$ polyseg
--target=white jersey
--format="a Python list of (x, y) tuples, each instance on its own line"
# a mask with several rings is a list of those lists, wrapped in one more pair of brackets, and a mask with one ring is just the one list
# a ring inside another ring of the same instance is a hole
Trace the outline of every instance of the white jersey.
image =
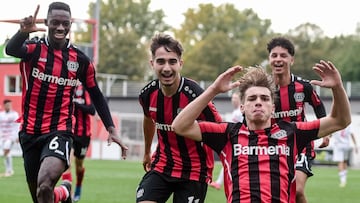
[(243, 121), (243, 116), (240, 110), (240, 108), (236, 109), (232, 112), (231, 122), (236, 122), (234, 123), (241, 122)]
[(350, 125), (344, 129), (337, 131), (332, 134), (332, 136), (334, 143), (334, 147), (341, 148), (351, 148), (351, 142), (350, 144), (351, 134), (351, 129)]
[(5, 111), (1, 111), (0, 114), (0, 139), (5, 139), (3, 140), (9, 139), (14, 140), (17, 138), (19, 130), (19, 126), (21, 125), (15, 121), (19, 118), (19, 114), (15, 111), (11, 111), (7, 112)]

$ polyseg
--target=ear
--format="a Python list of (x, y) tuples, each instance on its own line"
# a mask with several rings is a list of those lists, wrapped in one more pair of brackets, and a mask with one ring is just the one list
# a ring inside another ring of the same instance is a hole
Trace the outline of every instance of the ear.
[(149, 64), (150, 64), (150, 68), (153, 69), (154, 65), (154, 63), (153, 59), (150, 59)]
[(243, 115), (245, 114), (245, 112), (244, 105), (242, 104), (240, 104), (240, 110)]
[(180, 59), (180, 66), (183, 66), (184, 62), (183, 59)]

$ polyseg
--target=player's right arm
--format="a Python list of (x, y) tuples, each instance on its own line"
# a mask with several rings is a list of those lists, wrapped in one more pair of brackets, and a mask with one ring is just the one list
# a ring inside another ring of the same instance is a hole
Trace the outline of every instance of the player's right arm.
[(40, 31), (46, 31), (46, 29), (42, 28), (38, 28), (36, 25), (36, 19), (40, 6), (38, 5), (33, 16), (26, 17), (20, 20), (20, 28), (18, 32), (9, 40), (6, 46), (6, 53), (9, 55), (20, 58), (24, 58), (27, 51), (27, 49), (24, 43), (29, 37), (29, 33)]
[(153, 139), (153, 137), (155, 133), (155, 124), (151, 117), (144, 115), (143, 122), (144, 141), (145, 151), (143, 159), (143, 166), (145, 171), (149, 171), (150, 170), (151, 160), (151, 147)]
[(239, 81), (231, 82), (234, 75), (242, 70), (242, 66), (235, 66), (230, 68), (220, 75), (217, 78), (205, 91), (194, 100), (187, 105), (175, 118), (172, 124), (173, 130), (178, 134), (186, 137), (196, 141), (202, 141), (202, 135), (201, 130), (199, 124), (196, 119), (200, 114), (201, 112), (217, 94), (226, 92), (240, 85)]

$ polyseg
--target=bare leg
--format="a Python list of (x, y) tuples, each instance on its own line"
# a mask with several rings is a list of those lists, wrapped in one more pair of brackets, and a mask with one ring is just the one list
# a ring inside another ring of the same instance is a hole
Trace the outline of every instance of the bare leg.
[(296, 203), (307, 203), (306, 197), (305, 194), (305, 186), (308, 176), (303, 172), (299, 170), (296, 170)]
[(41, 203), (49, 203), (54, 202), (54, 188), (65, 168), (65, 161), (62, 160), (56, 157), (46, 157), (42, 162), (40, 168), (38, 176), (38, 187), (37, 192), (38, 202)]

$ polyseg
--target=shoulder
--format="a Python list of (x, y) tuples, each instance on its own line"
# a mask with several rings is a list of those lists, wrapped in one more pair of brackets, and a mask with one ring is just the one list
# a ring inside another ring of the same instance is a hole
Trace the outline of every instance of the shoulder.
[(45, 38), (39, 38), (35, 37), (26, 41), (25, 44), (27, 49), (27, 53), (29, 54), (40, 53), (44, 46), (45, 49), (43, 50), (47, 50), (48, 44), (46, 42)]
[(182, 81), (180, 85), (180, 87), (181, 91), (190, 94), (188, 95), (199, 96), (204, 90), (196, 81), (189, 78), (183, 77), (182, 76)]
[(145, 97), (145, 96), (150, 94), (152, 92), (158, 89), (159, 89), (159, 80), (157, 79), (151, 81), (147, 84), (140, 90), (139, 97)]
[(75, 45), (70, 43), (69, 46), (70, 51), (76, 52), (78, 62), (87, 64), (91, 62), (91, 59), (82, 51)]
[(310, 80), (303, 78), (300, 76), (296, 76), (298, 75), (291, 74), (292, 81), (295, 82), (302, 83), (300, 84), (307, 85), (311, 85), (310, 82)]
[(303, 86), (305, 92), (306, 91), (312, 91), (313, 89), (313, 87), (311, 83), (310, 84), (310, 80), (302, 78), (302, 77), (294, 75), (292, 75), (292, 81), (293, 83), (297, 83)]

